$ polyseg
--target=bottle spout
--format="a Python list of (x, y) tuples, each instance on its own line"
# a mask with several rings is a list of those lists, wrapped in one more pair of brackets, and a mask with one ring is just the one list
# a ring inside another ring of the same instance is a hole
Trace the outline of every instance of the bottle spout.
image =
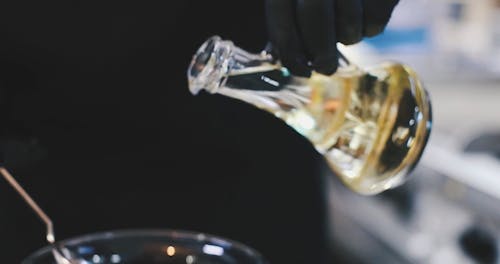
[(195, 95), (202, 90), (212, 94), (218, 94), (243, 101), (263, 109), (274, 112), (288, 105), (295, 105), (297, 108), (305, 98), (303, 94), (295, 95), (295, 88), (299, 87), (303, 81), (293, 77), (286, 68), (282, 67), (280, 63), (274, 60), (270, 54), (263, 52), (255, 54), (244, 50), (236, 46), (230, 41), (222, 40), (219, 36), (214, 36), (205, 41), (197, 51), (193, 57), (187, 73), (189, 88), (190, 92)]
[(198, 94), (203, 89), (211, 93), (216, 93), (219, 88), (225, 83), (230, 67), (230, 59), (234, 44), (230, 41), (223, 41), (219, 36), (213, 36), (206, 41), (198, 50), (193, 57), (187, 72), (188, 78), (189, 91), (194, 95)]

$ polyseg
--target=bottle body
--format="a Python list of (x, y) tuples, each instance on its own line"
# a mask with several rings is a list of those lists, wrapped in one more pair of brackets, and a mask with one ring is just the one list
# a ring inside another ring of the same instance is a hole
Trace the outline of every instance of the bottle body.
[[(350, 189), (362, 194), (375, 194), (403, 183), (408, 174), (418, 161), (429, 136), (431, 120), (431, 112), (429, 100), (426, 93), (414, 72), (407, 67), (396, 63), (390, 63), (365, 71), (351, 64), (339, 68), (335, 75), (329, 76), (314, 73), (308, 78), (294, 76), (278, 63), (272, 61), (267, 54), (261, 54), (241, 63), (242, 55), (234, 55), (245, 51), (237, 50), (226, 58), (228, 66), (218, 87), (212, 91), (250, 103), (273, 114), (284, 121), (311, 142), (319, 153), (323, 155), (334, 172)], [(233, 51), (238, 48), (232, 46)]]

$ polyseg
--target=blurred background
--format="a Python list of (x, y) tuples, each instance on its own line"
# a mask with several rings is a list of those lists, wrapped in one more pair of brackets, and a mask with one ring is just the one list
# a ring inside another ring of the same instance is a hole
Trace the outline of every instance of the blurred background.
[[(262, 1), (185, 1), (4, 1), (0, 3), (0, 106), (2, 115), (1, 140), (6, 165), (54, 220), (57, 238), (63, 239), (87, 233), (124, 228), (175, 228), (206, 232), (234, 239), (257, 249), (273, 263), (499, 263), (500, 235), (500, 18), (500, 2), (493, 0), (401, 0), (384, 34), (341, 49), (352, 62), (367, 67), (386, 60), (401, 61), (415, 68), (429, 90), (433, 105), (434, 125), (430, 140), (419, 165), (408, 184), (374, 197), (363, 197), (347, 191), (326, 168), (326, 164), (307, 141), (270, 115), (240, 102), (217, 96), (191, 96), (187, 88), (185, 72), (192, 54), (207, 37), (216, 34), (233, 40), (238, 46), (258, 53), (267, 42)], [(2, 263), (15, 263), (45, 244), (43, 226), (5, 182), (0, 181), (0, 257)]]
[(498, 107), (500, 100), (500, 1), (491, 0), (440, 0), (436, 1), (416, 0), (409, 1), (402, 0), (396, 9), (386, 31), (381, 35), (364, 41), (354, 46), (342, 47), (345, 54), (358, 64), (369, 66), (388, 59), (404, 62), (416, 69), (430, 94), (433, 108), (433, 131), (422, 159), (408, 184), (374, 197), (362, 197), (347, 191), (334, 179), (329, 195), (333, 240), (337, 252), (351, 252), (355, 257), (353, 263), (500, 263), (499, 251), (500, 247), (500, 114)]

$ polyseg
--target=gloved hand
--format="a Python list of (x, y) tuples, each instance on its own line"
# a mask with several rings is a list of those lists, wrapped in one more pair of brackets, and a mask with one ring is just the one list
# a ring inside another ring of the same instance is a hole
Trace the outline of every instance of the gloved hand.
[(389, 20), (392, 12), (399, 0), (266, 0), (267, 21), (272, 51), (291, 72), (297, 75), (308, 76), (311, 70), (328, 75), (332, 74), (336, 71), (338, 64), (338, 54), (336, 43), (351, 44), (358, 42), (364, 37), (374, 36), (382, 32)]

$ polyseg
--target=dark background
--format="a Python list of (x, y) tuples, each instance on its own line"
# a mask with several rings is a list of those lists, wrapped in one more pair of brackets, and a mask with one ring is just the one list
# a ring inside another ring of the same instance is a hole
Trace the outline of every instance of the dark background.
[[(63, 239), (91, 232), (128, 228), (161, 228), (194, 230), (218, 235), (237, 240), (257, 249), (273, 263), (323, 263), (326, 245), (325, 211), (319, 167), (323, 161), (308, 142), (271, 115), (246, 104), (220, 96), (192, 96), (188, 91), (185, 72), (192, 54), (207, 37), (217, 34), (250, 51), (258, 52), (265, 46), (267, 38), (263, 1), (64, 1), (0, 1), (0, 91), (1, 143), (7, 166), (25, 187), (54, 220), (57, 239)], [(45, 245), (43, 225), (6, 183), (0, 180), (0, 263), (16, 263), (35, 250)]]

